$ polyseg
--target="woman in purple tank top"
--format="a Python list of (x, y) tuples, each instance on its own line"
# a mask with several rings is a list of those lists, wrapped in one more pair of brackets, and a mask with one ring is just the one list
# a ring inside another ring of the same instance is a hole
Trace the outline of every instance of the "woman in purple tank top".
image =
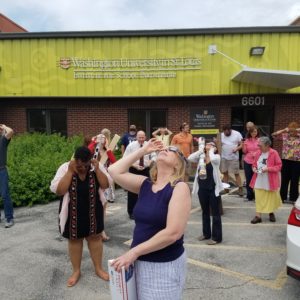
[[(188, 185), (183, 180), (185, 173), (186, 161), (182, 153), (174, 146), (164, 148), (162, 142), (152, 138), (146, 145), (110, 166), (108, 170), (114, 181), (125, 189), (139, 195), (134, 211), (135, 226), (131, 248), (128, 252), (114, 260), (112, 264), (116, 270), (120, 271), (123, 266), (128, 269), (131, 264), (135, 263), (135, 267), (137, 290), (137, 296), (139, 300), (172, 299), (181, 299), (185, 279), (186, 259), (183, 244), (183, 235), (189, 216), (191, 205), (191, 195)], [(150, 172), (151, 179), (141, 175), (132, 174), (128, 172), (129, 167), (141, 157), (153, 152), (158, 152), (157, 159)]]

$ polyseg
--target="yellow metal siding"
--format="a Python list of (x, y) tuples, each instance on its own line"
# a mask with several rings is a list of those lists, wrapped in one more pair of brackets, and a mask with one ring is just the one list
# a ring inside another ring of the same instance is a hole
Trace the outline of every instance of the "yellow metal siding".
[[(296, 33), (256, 33), (254, 34), (221, 34), (186, 36), (152, 37), (104, 37), (82, 38), (58, 38), (22, 39), (0, 40), (0, 57), (1, 61), (0, 84), (0, 96), (100, 96), (171, 96), (194, 95), (219, 95), (238, 94), (269, 93), (284, 92), (279, 90), (247, 84), (243, 84), (231, 81), (232, 76), (240, 71), (242, 67), (219, 54), (212, 55), (208, 54), (208, 45), (213, 44), (217, 45), (217, 49), (243, 64), (255, 68), (300, 71), (300, 35)], [(201, 58), (201, 70), (193, 71), (177, 71), (177, 78), (109, 79), (74, 79), (73, 68), (63, 69), (59, 66), (59, 59), (73, 57), (95, 59), (140, 59), (186, 57)], [(266, 46), (263, 57), (251, 57), (248, 52), (252, 46)], [(300, 88), (296, 88), (286, 92), (291, 93), (300, 93)]]

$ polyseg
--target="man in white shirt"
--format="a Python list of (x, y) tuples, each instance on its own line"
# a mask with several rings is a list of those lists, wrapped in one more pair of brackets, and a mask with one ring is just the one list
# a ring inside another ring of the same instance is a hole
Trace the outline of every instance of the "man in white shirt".
[(236, 182), (239, 188), (239, 194), (242, 198), (243, 194), (243, 189), (240, 175), (239, 174), (239, 151), (242, 147), (242, 136), (237, 130), (232, 130), (230, 125), (223, 126), (223, 131), (221, 135), (221, 143), (222, 147), (221, 160), (221, 171), (224, 176), (223, 181), (228, 184), (229, 176), (229, 172), (235, 175)]
[[(143, 175), (149, 177), (149, 173), (151, 161), (152, 158), (150, 154), (148, 154), (138, 160), (130, 167), (129, 172), (134, 174)], [(147, 143), (146, 138), (145, 132), (143, 131), (138, 131), (136, 136), (137, 140), (130, 143), (127, 147), (124, 153), (124, 157), (136, 151), (146, 143)], [(128, 191), (127, 211), (130, 219), (134, 219), (133, 214), (133, 210), (138, 198), (138, 195), (134, 193)]]

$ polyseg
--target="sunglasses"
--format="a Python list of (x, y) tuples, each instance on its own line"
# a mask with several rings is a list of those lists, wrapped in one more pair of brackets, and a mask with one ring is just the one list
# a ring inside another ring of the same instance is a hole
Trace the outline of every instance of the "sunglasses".
[(177, 147), (173, 146), (169, 146), (167, 149), (167, 150), (172, 152), (177, 153), (181, 160), (182, 160), (186, 163), (187, 163), (187, 159), (185, 158), (183, 154)]

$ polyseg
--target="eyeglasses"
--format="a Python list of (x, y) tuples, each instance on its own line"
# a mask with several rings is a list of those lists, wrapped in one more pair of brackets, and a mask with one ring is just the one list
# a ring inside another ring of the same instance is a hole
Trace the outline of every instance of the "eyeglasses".
[(173, 146), (169, 146), (167, 149), (167, 150), (172, 152), (177, 153), (180, 158), (181, 159), (186, 163), (187, 163), (187, 159), (185, 158), (183, 154), (177, 147)]

